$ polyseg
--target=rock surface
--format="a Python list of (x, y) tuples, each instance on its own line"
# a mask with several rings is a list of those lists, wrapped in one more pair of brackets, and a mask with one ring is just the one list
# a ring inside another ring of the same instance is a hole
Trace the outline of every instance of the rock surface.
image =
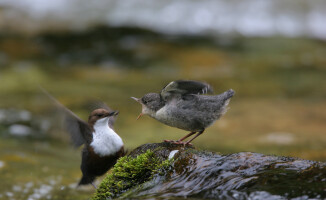
[(136, 157), (144, 153), (149, 149), (162, 161), (173, 157), (172, 167), (168, 172), (155, 175), (151, 180), (129, 190), (122, 197), (132, 199), (136, 198), (141, 199), (155, 198), (174, 199), (192, 198), (197, 199), (290, 199), (309, 199), (307, 198), (321, 199), (326, 198), (326, 163), (299, 159), (297, 158), (272, 156), (255, 153), (244, 152), (227, 155), (223, 155), (210, 152), (202, 151), (197, 150), (191, 147), (166, 143), (157, 143), (153, 144), (145, 144), (137, 148), (130, 153), (130, 157)]

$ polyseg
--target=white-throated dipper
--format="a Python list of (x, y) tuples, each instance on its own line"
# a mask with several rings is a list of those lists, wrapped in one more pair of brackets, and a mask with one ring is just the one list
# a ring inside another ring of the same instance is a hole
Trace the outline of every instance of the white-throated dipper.
[[(142, 105), (142, 111), (137, 119), (139, 119), (144, 113), (155, 119), (169, 126), (176, 127), (184, 130), (191, 131), (186, 136), (176, 141), (164, 140), (166, 141), (184, 145), (188, 144), (204, 132), (205, 129), (211, 125), (223, 115), (227, 110), (227, 106), (231, 98), (235, 92), (231, 89), (219, 95), (204, 95), (202, 94), (213, 93), (213, 89), (209, 84), (197, 81), (187, 80), (177, 80), (170, 83), (163, 88), (160, 93), (150, 93), (146, 94), (140, 99), (133, 97), (131, 97)], [(182, 141), (195, 133), (197, 133), (194, 137), (186, 142)]]
[(107, 172), (116, 162), (119, 158), (125, 155), (124, 144), (119, 135), (113, 130), (113, 126), (115, 119), (119, 112), (111, 110), (106, 104), (102, 103), (100, 107), (91, 112), (88, 119), (88, 123), (81, 119), (70, 110), (60, 103), (46, 91), (42, 89), (44, 93), (52, 99), (64, 114), (65, 117), (64, 122), (67, 132), (70, 134), (72, 143), (76, 148), (84, 144), (84, 147), (82, 151), (82, 160), (81, 165), (82, 177), (77, 186), (82, 185), (91, 184), (96, 188), (93, 182), (97, 176), (100, 176)]

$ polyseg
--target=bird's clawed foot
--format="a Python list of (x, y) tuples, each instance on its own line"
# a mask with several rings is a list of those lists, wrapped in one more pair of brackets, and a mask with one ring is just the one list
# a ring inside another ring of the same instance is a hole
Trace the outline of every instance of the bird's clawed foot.
[(194, 146), (189, 142), (193, 141), (193, 140), (204, 132), (204, 130), (203, 130), (199, 132), (194, 136), (194, 137), (186, 142), (183, 142), (183, 140), (184, 140), (190, 136), (196, 133), (197, 132), (191, 132), (182, 138), (176, 141), (172, 140), (164, 140), (164, 142), (166, 142), (174, 144), (179, 144), (177, 145), (182, 144), (184, 146)]

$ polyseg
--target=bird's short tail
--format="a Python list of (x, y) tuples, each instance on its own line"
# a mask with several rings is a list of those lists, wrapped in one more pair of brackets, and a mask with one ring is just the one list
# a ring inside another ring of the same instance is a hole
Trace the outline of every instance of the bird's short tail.
[(229, 90), (224, 92), (224, 93), (221, 94), (221, 96), (224, 100), (225, 101), (231, 98), (231, 96), (232, 98), (235, 93), (234, 90), (230, 89)]
[(224, 95), (225, 100), (229, 99), (234, 96), (235, 92), (233, 89), (229, 89), (229, 90), (223, 93), (223, 97)]
[(230, 103), (230, 98), (234, 96), (235, 93), (234, 90), (230, 89), (229, 90), (221, 94), (221, 97), (223, 102), (223, 106), (221, 107), (220, 114), (223, 115), (226, 113), (229, 108), (228, 107), (229, 101)]

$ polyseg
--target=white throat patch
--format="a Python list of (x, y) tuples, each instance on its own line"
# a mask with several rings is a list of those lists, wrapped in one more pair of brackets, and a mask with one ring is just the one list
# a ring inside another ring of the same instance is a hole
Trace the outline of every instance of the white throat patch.
[(121, 138), (108, 126), (108, 122), (109, 118), (107, 117), (96, 121), (96, 122), (94, 126), (93, 140), (90, 145), (93, 147), (95, 153), (101, 156), (107, 156), (112, 155), (116, 153), (120, 150), (123, 145), (123, 142)]

